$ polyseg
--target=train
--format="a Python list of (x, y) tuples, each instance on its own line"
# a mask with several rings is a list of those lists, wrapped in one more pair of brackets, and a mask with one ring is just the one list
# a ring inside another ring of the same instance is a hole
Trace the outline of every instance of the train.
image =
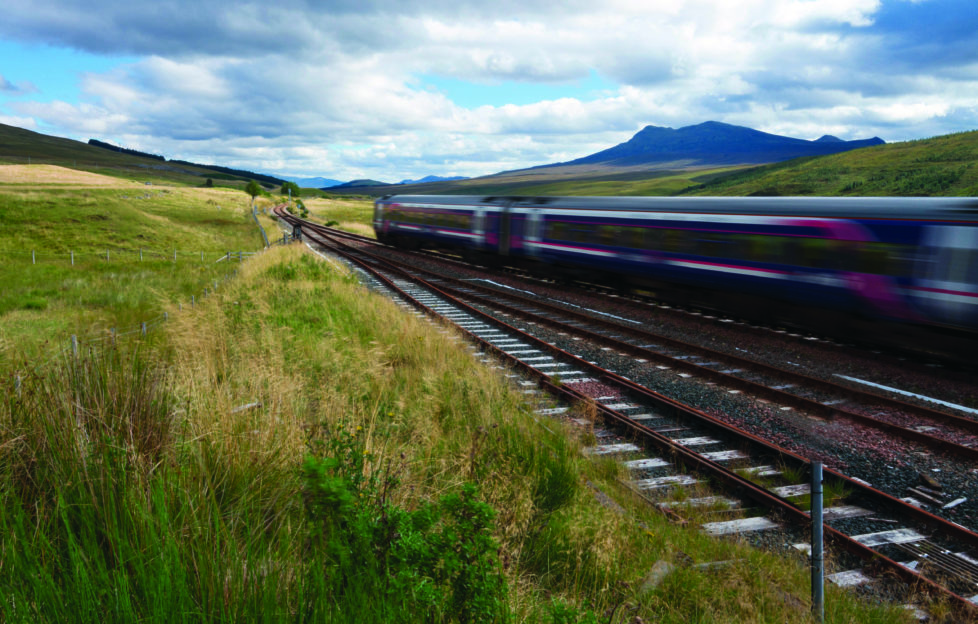
[(680, 305), (696, 306), (769, 322), (785, 323), (850, 337), (882, 332), (898, 342), (909, 340), (932, 341), (942, 335), (952, 347), (959, 338), (978, 339), (978, 198), (886, 197), (573, 197), (431, 196), (390, 195), (375, 200), (373, 225), (378, 241), (401, 248), (446, 250), (483, 264), (519, 267), (546, 278), (584, 282), (646, 294)]

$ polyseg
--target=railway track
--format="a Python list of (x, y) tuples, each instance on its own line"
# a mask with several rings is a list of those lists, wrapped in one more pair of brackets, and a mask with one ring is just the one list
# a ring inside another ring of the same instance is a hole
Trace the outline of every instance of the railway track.
[[(825, 419), (847, 419), (938, 451), (978, 461), (978, 421), (951, 413), (896, 399), (878, 393), (833, 382), (665, 336), (623, 319), (609, 320), (519, 293), (511, 289), (492, 288), (473, 281), (466, 282), (416, 268), (415, 272), (457, 296), (480, 297), (487, 304), (535, 322), (546, 322), (548, 318), (573, 327), (571, 331), (583, 339), (599, 342), (614, 351), (660, 364), (736, 391), (742, 392)], [(337, 235), (354, 244), (377, 245), (372, 241), (346, 233)], [(502, 305), (505, 300), (513, 305)]]
[[(587, 403), (610, 425), (595, 432), (605, 443), (594, 445), (589, 453), (618, 456), (632, 475), (632, 486), (668, 513), (675, 514), (683, 506), (668, 498), (668, 493), (706, 479), (722, 487), (723, 495), (705, 496), (684, 504), (714, 506), (725, 518), (733, 510), (737, 518), (705, 523), (703, 529), (716, 534), (761, 532), (783, 526), (802, 527), (809, 522), (803, 499), (809, 494), (806, 484), (790, 478), (806, 472), (809, 460), (654, 391), (524, 331), (518, 324), (539, 324), (563, 312), (521, 309), (484, 298), (486, 293), (425, 279), (414, 270), (405, 270), (364, 251), (336, 244), (331, 231), (304, 224), (304, 233), (352, 260), (383, 288), (395, 293), (401, 304), (444, 319), (472, 336), (483, 348), (533, 380), (525, 388), (529, 393), (541, 388), (572, 403)], [(956, 607), (975, 616), (974, 605), (962, 596), (978, 593), (978, 564), (969, 554), (978, 549), (978, 534), (831, 469), (825, 471), (825, 480), (834, 490), (845, 492), (845, 504), (827, 507), (825, 534), (829, 545), (868, 562), (927, 592), (947, 597)], [(618, 340), (579, 326), (592, 320), (562, 319), (566, 333), (591, 340)], [(858, 572), (840, 570), (840, 584), (863, 578)], [(668, 361), (689, 363), (689, 354), (679, 354)], [(696, 372), (713, 371), (720, 367), (699, 365)], [(631, 343), (620, 341), (607, 348), (624, 349)], [(564, 406), (540, 413), (557, 414)], [(897, 559), (913, 557), (902, 564)]]

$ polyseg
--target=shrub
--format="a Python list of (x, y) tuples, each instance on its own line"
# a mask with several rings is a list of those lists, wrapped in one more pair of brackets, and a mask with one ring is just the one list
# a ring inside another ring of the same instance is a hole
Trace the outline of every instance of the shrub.
[(311, 447), (321, 453), (307, 456), (303, 469), (308, 540), (306, 548), (311, 558), (322, 557), (323, 567), (309, 571), (323, 576), (322, 582), (339, 605), (370, 604), (378, 621), (413, 619), (424, 613), (430, 621), (489, 622), (508, 619), (507, 588), (496, 557), (498, 547), (492, 533), (495, 510), (479, 500), (477, 486), (469, 484), (433, 503), (423, 504), (413, 511), (394, 505), (390, 497), (398, 482), (397, 470), (390, 465), (380, 469), (372, 466), (360, 440), (359, 427), (355, 430), (340, 430), (314, 442)]

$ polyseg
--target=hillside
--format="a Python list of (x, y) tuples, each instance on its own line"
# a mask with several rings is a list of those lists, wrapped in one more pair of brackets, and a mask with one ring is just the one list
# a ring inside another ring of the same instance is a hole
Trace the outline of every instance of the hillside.
[(978, 189), (978, 130), (926, 139), (877, 146), (846, 153), (774, 164), (721, 176), (707, 183), (688, 189), (687, 193), (701, 195), (800, 195), (919, 196), (977, 196)]
[[(192, 186), (203, 186), (208, 177), (218, 186), (242, 188), (247, 181), (258, 174), (244, 175), (250, 173), (233, 170), (218, 166), (214, 167), (181, 161), (167, 161), (153, 155), (140, 156), (64, 138), (51, 136), (7, 125), (0, 123), (0, 164), (48, 164), (140, 181), (161, 181)], [(267, 189), (275, 185), (274, 178), (265, 176), (261, 181)]]

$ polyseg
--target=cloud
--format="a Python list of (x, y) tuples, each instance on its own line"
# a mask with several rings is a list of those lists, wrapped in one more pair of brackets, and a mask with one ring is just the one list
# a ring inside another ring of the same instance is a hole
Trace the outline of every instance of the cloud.
[[(417, 178), (427, 174), (476, 175), (575, 158), (619, 143), (647, 124), (677, 127), (715, 119), (807, 139), (829, 133), (848, 139), (879, 135), (889, 140), (967, 129), (978, 117), (973, 95), (978, 87), (978, 30), (968, 0), (895, 1), (863, 0), (744, 0), (736, 3), (705, 0), (587, 2), (437, 0), (235, 3), (165, 0), (148, 4), (117, 0), (100, 0), (97, 12), (86, 1), (7, 0), (0, 36), (111, 55), (134, 55), (139, 59), (104, 73), (83, 74), (80, 101), (17, 101), (8, 105), (22, 119), (31, 119), (85, 139), (92, 136), (175, 157), (285, 173), (387, 179)], [(458, 85), (547, 85), (554, 95), (531, 103), (463, 106), (415, 77), (440, 76)], [(612, 87), (585, 94), (573, 86), (595, 74)], [(0, 77), (0, 93), (12, 94), (10, 85)]]
[(2, 75), (0, 75), (0, 93), (14, 96), (30, 94), (39, 92), (37, 88), (33, 83), (26, 81), (15, 84), (9, 81)]

